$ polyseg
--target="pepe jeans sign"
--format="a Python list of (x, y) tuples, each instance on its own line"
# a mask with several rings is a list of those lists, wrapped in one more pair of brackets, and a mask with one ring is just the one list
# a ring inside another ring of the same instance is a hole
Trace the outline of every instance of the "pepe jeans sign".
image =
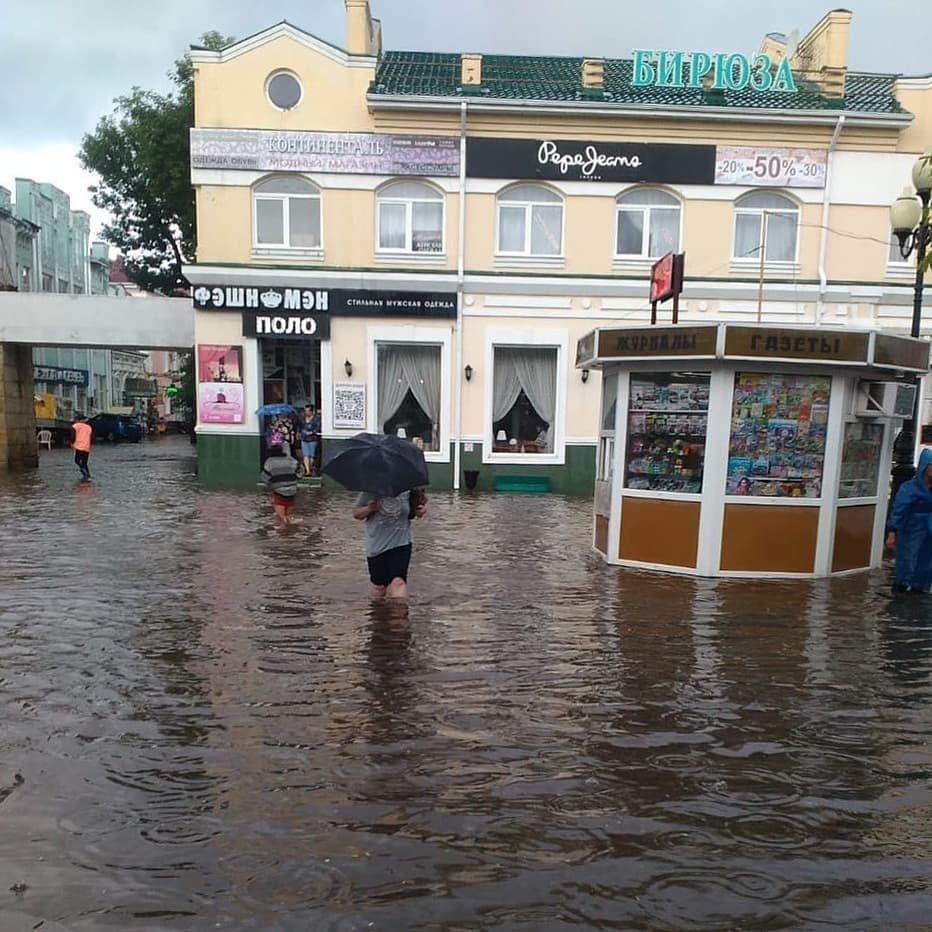
[(626, 143), (571, 140), (516, 139), (485, 137), (468, 137), (467, 142), (467, 173), (470, 177), (631, 182), (659, 182), (685, 184), (712, 184), (715, 177), (716, 149), (711, 145), (686, 145), (659, 143)]

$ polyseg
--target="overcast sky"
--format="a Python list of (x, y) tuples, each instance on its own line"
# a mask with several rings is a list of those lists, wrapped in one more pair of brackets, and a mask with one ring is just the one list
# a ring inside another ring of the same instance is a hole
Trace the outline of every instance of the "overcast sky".
[[(242, 39), (283, 19), (336, 45), (344, 46), (344, 0), (160, 0), (156, 4), (108, 0), (7, 0), (4, 16), (4, 75), (16, 76), (15, 87), (7, 80), (0, 90), (0, 184), (10, 188), (16, 175), (51, 182), (70, 193), (73, 207), (91, 211), (98, 227), (100, 214), (92, 208), (86, 189), (91, 179), (81, 171), (75, 155), (83, 134), (93, 129), (99, 117), (112, 111), (112, 99), (136, 86), (167, 90), (166, 73), (192, 42), (209, 29)], [(638, 47), (753, 53), (766, 32), (805, 33), (833, 5), (804, 0), (791, 0), (762, 4), (727, 0), (407, 0), (370, 0), (373, 15), (381, 20), (385, 49), (581, 55), (627, 57)], [(853, 13), (848, 56), (850, 69), (919, 75), (932, 73), (932, 4), (927, 0), (855, 0), (847, 6)]]

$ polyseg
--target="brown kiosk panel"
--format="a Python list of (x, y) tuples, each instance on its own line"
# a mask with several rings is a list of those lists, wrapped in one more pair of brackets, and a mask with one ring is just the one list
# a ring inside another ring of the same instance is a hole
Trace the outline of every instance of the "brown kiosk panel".
[(814, 573), (819, 511), (818, 506), (778, 506), (725, 503), (720, 568), (725, 571), (750, 571), (784, 573)]
[(598, 550), (603, 554), (608, 555), (609, 518), (596, 514), (595, 519), (594, 546)]
[(622, 507), (619, 557), (624, 560), (694, 568), (697, 564), (699, 532), (700, 502), (622, 496)]
[(833, 549), (832, 573), (870, 567), (871, 549), (875, 515), (875, 505), (870, 505), (839, 507), (836, 512), (836, 520)]

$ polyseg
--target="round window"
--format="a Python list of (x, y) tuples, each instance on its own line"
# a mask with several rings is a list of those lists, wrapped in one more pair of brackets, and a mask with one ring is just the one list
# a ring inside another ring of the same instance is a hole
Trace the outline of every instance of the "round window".
[(288, 72), (280, 72), (273, 75), (269, 80), (267, 86), (268, 97), (272, 104), (282, 110), (288, 110), (293, 108), (300, 102), (302, 95), (302, 88), (300, 83), (294, 75)]

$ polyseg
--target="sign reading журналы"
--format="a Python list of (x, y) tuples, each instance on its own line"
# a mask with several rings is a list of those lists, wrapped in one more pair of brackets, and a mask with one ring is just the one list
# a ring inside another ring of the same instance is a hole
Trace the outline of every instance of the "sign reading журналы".
[(710, 53), (699, 51), (687, 52), (675, 50), (634, 49), (631, 86), (682, 87), (702, 88), (704, 77), (711, 76), (710, 90), (739, 90), (750, 88), (755, 91), (770, 91), (793, 93), (797, 90), (789, 61), (785, 58), (775, 64), (767, 54), (759, 53), (750, 58), (739, 53)]

